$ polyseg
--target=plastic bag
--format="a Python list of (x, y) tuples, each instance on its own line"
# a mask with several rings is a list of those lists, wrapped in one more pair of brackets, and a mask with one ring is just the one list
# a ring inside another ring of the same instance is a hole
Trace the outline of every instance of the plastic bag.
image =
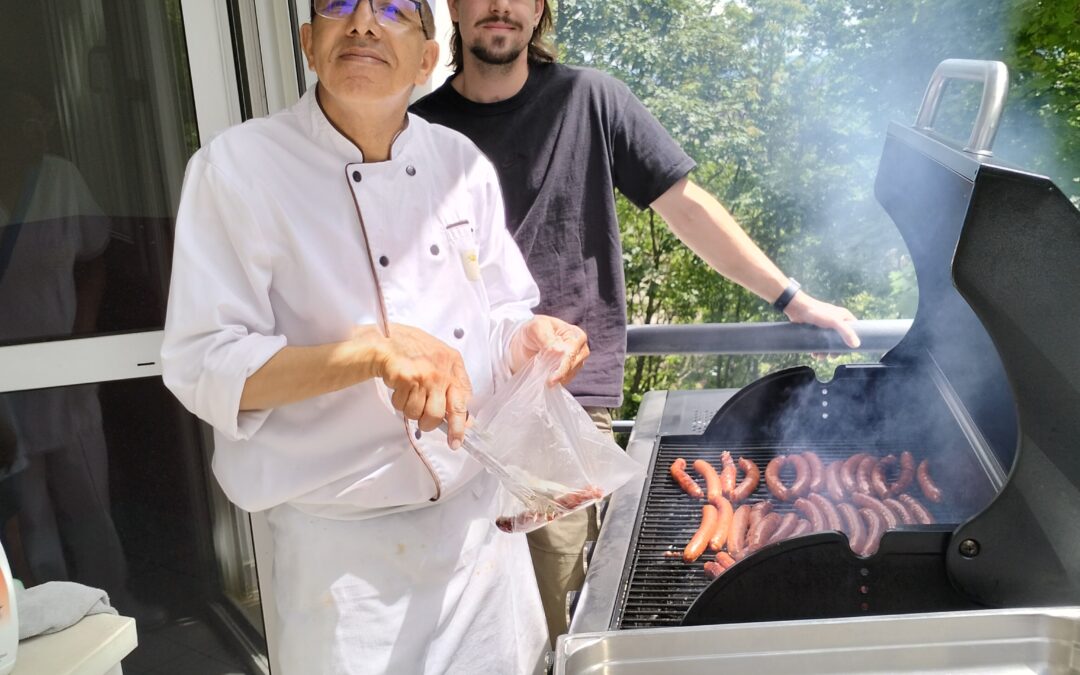
[(536, 357), (476, 412), (474, 423), (466, 432), (462, 448), (499, 479), (497, 527), (506, 532), (529, 532), (598, 501), (643, 471), (611, 438), (598, 430), (588, 414), (561, 385), (548, 387), (547, 381), (558, 365), (558, 357)]

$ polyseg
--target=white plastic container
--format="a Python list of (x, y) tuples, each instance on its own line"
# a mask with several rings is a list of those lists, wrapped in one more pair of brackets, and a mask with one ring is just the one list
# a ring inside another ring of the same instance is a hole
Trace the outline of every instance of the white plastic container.
[(15, 589), (6, 555), (0, 544), (0, 591), (0, 675), (8, 675), (15, 667), (19, 632)]

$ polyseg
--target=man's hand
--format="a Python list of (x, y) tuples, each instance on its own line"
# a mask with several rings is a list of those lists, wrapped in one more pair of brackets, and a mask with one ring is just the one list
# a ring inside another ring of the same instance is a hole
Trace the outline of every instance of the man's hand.
[(803, 323), (834, 330), (839, 333), (845, 344), (854, 349), (860, 347), (861, 341), (850, 324), (856, 320), (855, 316), (845, 308), (820, 301), (800, 290), (795, 295), (785, 309), (784, 312), (793, 323)]
[(510, 347), (512, 372), (517, 372), (532, 358), (538, 354), (558, 354), (560, 359), (559, 365), (548, 381), (549, 386), (569, 383), (577, 373), (590, 353), (586, 334), (578, 327), (551, 316), (537, 315), (519, 329), (512, 339)]
[(467, 410), (472, 394), (471, 386), (465, 365), (459, 352), (422, 330), (402, 324), (390, 324), (389, 338), (383, 338), (379, 343), (373, 365), (375, 375), (382, 378), (388, 388), (393, 389), (392, 405), (408, 419), (417, 420), (421, 431), (431, 431), (438, 427), (444, 418), (447, 422), (449, 446), (455, 450), (460, 447), (466, 427)]

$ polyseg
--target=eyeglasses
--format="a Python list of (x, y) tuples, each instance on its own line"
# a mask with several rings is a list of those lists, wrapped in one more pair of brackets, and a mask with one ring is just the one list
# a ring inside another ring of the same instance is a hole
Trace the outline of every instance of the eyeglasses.
[[(368, 0), (372, 14), (378, 24), (384, 28), (392, 30), (402, 30), (418, 24), (425, 36), (430, 39), (433, 34), (424, 21), (422, 10), (422, 0)], [(314, 13), (328, 19), (343, 19), (352, 15), (362, 0), (314, 0), (312, 7)]]

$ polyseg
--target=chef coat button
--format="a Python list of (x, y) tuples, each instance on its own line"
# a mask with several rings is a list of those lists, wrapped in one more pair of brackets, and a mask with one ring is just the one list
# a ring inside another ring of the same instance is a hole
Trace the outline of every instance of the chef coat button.
[(438, 246), (433, 244), (430, 248), (431, 254), (436, 256), (439, 254), (440, 250)]
[(380, 257), (378, 262), (381, 266), (386, 267), (388, 266), (390, 262), (388, 257), (384, 255)]
[(418, 428), (417, 428), (414, 434), (415, 438), (418, 440), (420, 440), (422, 436), (422, 431)]
[(411, 176), (415, 176), (416, 172), (416, 170), (414, 166), (410, 165), (405, 168), (407, 175)]
[(459, 339), (463, 338), (464, 334), (464, 330), (460, 328), (456, 328), (453, 333), (454, 337), (458, 339)]
[(357, 171), (353, 171), (352, 174), (352, 179), (357, 183), (361, 182), (362, 178), (361, 172)]

